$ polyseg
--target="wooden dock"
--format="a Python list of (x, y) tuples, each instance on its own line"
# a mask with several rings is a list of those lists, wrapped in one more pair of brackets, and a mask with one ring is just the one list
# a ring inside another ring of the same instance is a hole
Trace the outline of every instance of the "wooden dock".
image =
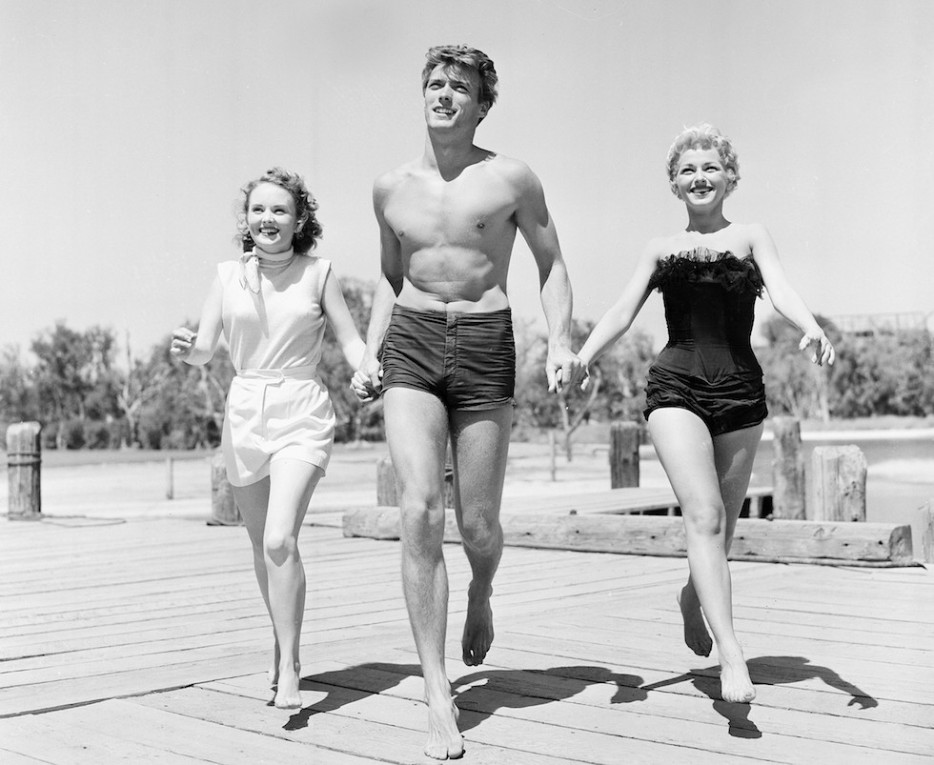
[[(0, 763), (106, 764), (111, 763), (421, 763), (424, 734), (421, 680), (399, 584), (399, 542), (344, 537), (338, 527), (306, 526), (302, 542), (309, 592), (303, 650), (303, 710), (293, 715), (272, 708), (263, 673), (270, 659), (271, 633), (255, 582), (245, 530), (180, 519), (100, 520), (49, 517), (41, 522), (0, 522)], [(467, 749), (463, 762), (502, 765), (593, 763), (930, 763), (934, 748), (934, 573), (921, 567), (877, 569), (734, 562), (735, 622), (759, 693), (752, 706), (719, 701), (716, 661), (696, 657), (683, 645), (674, 595), (687, 574), (684, 559), (516, 548), (506, 549), (493, 597), (497, 636), (486, 665), (468, 669), (458, 659), (469, 569), (460, 549), (445, 547), (451, 584), (448, 673), (454, 685)]]

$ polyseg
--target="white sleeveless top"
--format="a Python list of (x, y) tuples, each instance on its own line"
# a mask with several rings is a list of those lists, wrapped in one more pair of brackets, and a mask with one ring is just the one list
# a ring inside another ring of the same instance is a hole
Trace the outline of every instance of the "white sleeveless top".
[(321, 304), (324, 287), (330, 268), (330, 261), (309, 255), (296, 255), (285, 265), (260, 263), (260, 292), (254, 293), (240, 284), (240, 261), (226, 261), (218, 264), (218, 272), (223, 289), (222, 319), (224, 335), (229, 347), (231, 361), (238, 373), (247, 370), (280, 370), (317, 365), (320, 360), (326, 321)]

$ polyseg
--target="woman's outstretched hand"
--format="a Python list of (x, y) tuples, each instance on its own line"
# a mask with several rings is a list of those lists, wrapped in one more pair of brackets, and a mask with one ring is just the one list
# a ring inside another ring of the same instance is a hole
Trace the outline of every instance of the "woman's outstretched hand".
[(170, 347), (170, 353), (177, 358), (184, 360), (190, 355), (198, 334), (185, 327), (180, 327), (173, 331)]
[(814, 331), (806, 333), (802, 338), (799, 344), (799, 349), (804, 350), (810, 348), (811, 362), (821, 366), (825, 364), (832, 365), (835, 359), (835, 350), (823, 331), (818, 329)]

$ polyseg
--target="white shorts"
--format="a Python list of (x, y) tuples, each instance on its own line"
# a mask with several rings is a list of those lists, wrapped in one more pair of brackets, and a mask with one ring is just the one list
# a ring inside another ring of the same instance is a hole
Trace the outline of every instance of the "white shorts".
[(268, 477), (272, 460), (288, 458), (307, 462), (326, 470), (329, 462), (335, 429), (335, 416), (327, 390), (313, 366), (281, 370), (244, 370), (235, 377), (228, 393), (222, 437), (222, 447), (229, 481), (232, 486), (246, 486)]

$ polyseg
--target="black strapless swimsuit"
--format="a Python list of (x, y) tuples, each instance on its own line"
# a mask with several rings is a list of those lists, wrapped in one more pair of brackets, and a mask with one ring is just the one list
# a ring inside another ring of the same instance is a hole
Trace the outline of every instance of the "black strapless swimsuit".
[(652, 411), (665, 407), (685, 408), (701, 417), (713, 436), (759, 424), (767, 417), (762, 371), (750, 345), (755, 299), (762, 293), (763, 279), (753, 258), (739, 258), (728, 252), (719, 253), (700, 247), (661, 259), (648, 285), (662, 292), (669, 340), (648, 372), (644, 415), (647, 419)]

